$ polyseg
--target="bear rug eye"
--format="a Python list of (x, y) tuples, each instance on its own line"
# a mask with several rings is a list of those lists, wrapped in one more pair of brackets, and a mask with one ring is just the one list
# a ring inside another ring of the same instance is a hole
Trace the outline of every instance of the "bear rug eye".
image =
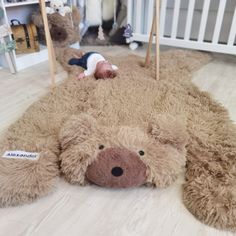
[(142, 150), (140, 150), (139, 153), (140, 156), (144, 156), (145, 154), (146, 153)]
[(99, 145), (99, 150), (101, 150), (105, 148), (105, 146), (103, 145)]

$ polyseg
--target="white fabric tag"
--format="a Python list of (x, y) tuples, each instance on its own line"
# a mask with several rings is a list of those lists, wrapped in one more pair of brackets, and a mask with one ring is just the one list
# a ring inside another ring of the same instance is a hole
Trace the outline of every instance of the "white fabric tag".
[(28, 152), (19, 150), (15, 150), (13, 151), (5, 151), (5, 152), (2, 157), (5, 158), (9, 159), (13, 159), (30, 160), (38, 160), (38, 159), (40, 155), (39, 153), (33, 152)]

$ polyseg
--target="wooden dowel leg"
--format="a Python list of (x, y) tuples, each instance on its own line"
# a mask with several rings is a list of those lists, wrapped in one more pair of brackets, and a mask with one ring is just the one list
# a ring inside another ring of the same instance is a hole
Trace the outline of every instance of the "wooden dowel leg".
[(159, 80), (159, 76), (160, 70), (159, 72), (160, 58), (160, 54), (159, 37), (159, 30), (160, 14), (160, 0), (156, 0), (156, 15), (155, 13), (156, 17), (155, 16), (156, 20), (156, 33), (155, 31), (156, 35), (155, 39), (156, 47), (156, 80)]
[(54, 68), (54, 72), (56, 72), (56, 67), (57, 69), (56, 64), (56, 60), (55, 51), (53, 45), (52, 39), (51, 38), (51, 34), (50, 36), (50, 41), (52, 52), (52, 56)]
[(154, 12), (153, 18), (151, 30), (149, 37), (149, 41), (147, 50), (146, 54), (145, 63), (145, 67), (148, 67), (150, 64), (150, 57), (153, 40), (154, 29), (155, 27), (156, 19), (155, 14)]
[(45, 4), (45, 0), (40, 0), (41, 13), (42, 15), (44, 26), (45, 34), (46, 38), (46, 42), (48, 51), (49, 61), (50, 75), (51, 79), (52, 87), (53, 89), (55, 86), (55, 65), (56, 67), (55, 60), (55, 55), (52, 42), (50, 33), (48, 25), (48, 21), (47, 17)]

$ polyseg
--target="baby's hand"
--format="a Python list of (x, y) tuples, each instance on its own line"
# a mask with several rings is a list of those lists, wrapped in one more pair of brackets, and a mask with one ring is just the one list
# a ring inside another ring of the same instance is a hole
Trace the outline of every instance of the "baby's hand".
[(85, 78), (85, 74), (84, 73), (80, 73), (77, 77), (78, 80), (82, 80), (81, 79)]

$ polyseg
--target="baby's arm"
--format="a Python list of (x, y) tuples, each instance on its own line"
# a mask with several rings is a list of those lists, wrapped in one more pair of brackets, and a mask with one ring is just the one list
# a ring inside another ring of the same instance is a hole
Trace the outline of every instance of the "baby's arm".
[(80, 73), (77, 77), (78, 80), (80, 80), (84, 78), (85, 78), (85, 76), (84, 72), (82, 73)]
[(91, 66), (86, 69), (88, 70), (86, 70), (82, 73), (79, 74), (77, 78), (79, 79), (79, 80), (92, 75), (96, 72), (95, 71), (96, 66)]
[(78, 75), (77, 79), (79, 79), (79, 80), (89, 76), (92, 75), (93, 75), (94, 71), (93, 73), (92, 70), (87, 70), (89, 69), (86, 70)]

